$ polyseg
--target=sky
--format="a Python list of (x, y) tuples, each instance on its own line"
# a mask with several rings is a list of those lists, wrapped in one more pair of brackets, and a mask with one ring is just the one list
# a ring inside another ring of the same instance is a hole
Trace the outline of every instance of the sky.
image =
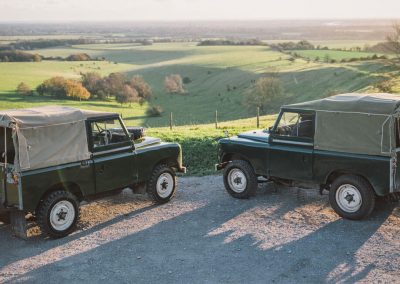
[(57, 21), (61, 22), (66, 21), (179, 21), (202, 20), (258, 20), (281, 19), (356, 19), (363, 18), (382, 19), (386, 18), (391, 19), (400, 18), (400, 0), (0, 0), (0, 21), (31, 21), (40, 22)]

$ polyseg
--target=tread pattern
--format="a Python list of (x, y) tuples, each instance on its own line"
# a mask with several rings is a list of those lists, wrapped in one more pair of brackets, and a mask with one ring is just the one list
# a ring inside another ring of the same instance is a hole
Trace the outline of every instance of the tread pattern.
[[(59, 238), (64, 237), (71, 233), (75, 228), (80, 216), (80, 209), (79, 204), (76, 197), (71, 192), (64, 190), (58, 190), (49, 194), (41, 203), (38, 208), (37, 213), (36, 211), (37, 222), (42, 232), (46, 234), (52, 238)], [(76, 209), (76, 214), (75, 219), (72, 225), (67, 229), (63, 231), (57, 231), (52, 228), (50, 224), (49, 217), (50, 212), (53, 205), (60, 200), (67, 200), (71, 202)]]
[[(224, 170), (224, 184), (226, 189), (230, 195), (236, 198), (242, 199), (246, 199), (250, 197), (255, 195), (258, 185), (257, 177), (252, 166), (246, 161), (242, 160), (234, 160), (227, 165)], [(237, 168), (243, 171), (246, 176), (247, 180), (247, 187), (243, 192), (239, 193), (233, 191), (230, 187), (228, 181), (228, 175), (230, 171), (235, 168)]]
[[(176, 194), (177, 184), (177, 180), (176, 175), (173, 169), (172, 169), (165, 164), (159, 164), (159, 165), (155, 167), (149, 180), (147, 184), (147, 192), (152, 199), (157, 203), (161, 204), (169, 202), (175, 195)], [(170, 196), (166, 198), (162, 198), (158, 195), (156, 185), (157, 187), (157, 181), (159, 176), (164, 172), (168, 172), (173, 176), (174, 182), (174, 188), (171, 195)]]
[[(374, 209), (376, 196), (374, 191), (371, 185), (363, 178), (359, 176), (355, 175), (342, 175), (337, 178), (333, 182), (329, 194), (329, 198), (331, 206), (337, 214), (344, 218), (352, 220), (360, 220), (366, 218), (371, 214)], [(352, 213), (346, 212), (341, 209), (337, 203), (336, 198), (336, 192), (340, 185), (347, 183), (354, 185), (359, 190), (362, 197), (362, 204), (360, 209), (356, 212)]]

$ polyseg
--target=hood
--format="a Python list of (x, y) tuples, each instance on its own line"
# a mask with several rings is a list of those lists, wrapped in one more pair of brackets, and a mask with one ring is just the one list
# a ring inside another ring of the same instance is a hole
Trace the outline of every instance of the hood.
[(267, 144), (269, 137), (269, 132), (268, 132), (265, 130), (253, 130), (255, 131), (250, 131), (239, 134), (238, 137), (261, 142), (266, 142)]
[(161, 143), (161, 139), (160, 138), (148, 137), (144, 137), (146, 138), (142, 138), (138, 143), (135, 143), (135, 148), (141, 148), (152, 145)]

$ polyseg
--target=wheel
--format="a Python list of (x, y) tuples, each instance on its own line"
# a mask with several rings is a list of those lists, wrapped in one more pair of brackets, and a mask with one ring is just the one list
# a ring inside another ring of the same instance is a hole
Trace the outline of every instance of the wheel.
[(79, 204), (76, 197), (70, 192), (63, 190), (58, 190), (48, 195), (40, 204), (37, 213), (37, 221), (42, 232), (53, 238), (61, 238), (70, 234), (75, 228), (79, 217), (80, 211)]
[(174, 170), (166, 165), (162, 164), (156, 167), (153, 172), (147, 184), (147, 191), (151, 198), (156, 202), (161, 204), (170, 201), (175, 194), (177, 186), (176, 177)]
[(333, 182), (330, 189), (329, 196), (330, 204), (337, 214), (346, 219), (357, 220), (363, 219), (369, 216), (372, 212), (375, 206), (375, 194), (371, 186), (364, 178), (353, 175), (342, 175)]
[(10, 224), (11, 220), (10, 219), (10, 213), (8, 212), (4, 213), (1, 213), (0, 216), (0, 222), (4, 223), (5, 224)]
[(248, 162), (241, 160), (236, 160), (231, 162), (225, 167), (223, 176), (225, 188), (231, 196), (241, 199), (249, 198), (250, 196), (255, 195), (257, 188), (258, 184), (256, 175), (252, 167)]

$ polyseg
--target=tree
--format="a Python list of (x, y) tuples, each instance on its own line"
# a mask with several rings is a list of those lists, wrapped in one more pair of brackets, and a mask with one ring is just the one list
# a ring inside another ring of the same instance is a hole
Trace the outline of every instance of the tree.
[(70, 97), (70, 98), (82, 100), (86, 100), (90, 98), (90, 94), (86, 88), (82, 86), (83, 85), (79, 82), (74, 80), (67, 80), (65, 81), (64, 90), (65, 88), (66, 97)]
[(129, 85), (127, 84), (126, 83), (117, 95), (116, 93), (116, 101), (122, 105), (126, 103), (130, 103), (130, 106), (132, 102), (138, 102), (139, 100), (140, 99), (137, 91)]
[(85, 100), (90, 98), (90, 94), (86, 88), (82, 86), (81, 82), (74, 80), (70, 79), (66, 79), (58, 76), (59, 77), (54, 77), (49, 79), (45, 81), (36, 88), (37, 92), (41, 95), (47, 95), (62, 98), (84, 99)]
[(387, 48), (388, 50), (396, 55), (397, 60), (400, 60), (400, 24), (398, 23), (393, 25), (393, 30), (392, 34), (388, 35), (386, 39), (387, 41)]
[(152, 96), (152, 90), (149, 84), (145, 81), (143, 77), (139, 75), (136, 75), (130, 80), (129, 85), (137, 91), (139, 97), (143, 99), (143, 100), (147, 100), (151, 98)]
[(164, 86), (167, 92), (171, 93), (180, 94), (184, 94), (185, 92), (183, 85), (183, 81), (181, 76), (178, 74), (172, 74), (170, 75), (165, 77)]
[(107, 89), (105, 80), (101, 76), (101, 75), (95, 72), (87, 72), (89, 73), (85, 73), (81, 74), (82, 78), (82, 84), (91, 94), (91, 96), (101, 99), (105, 99), (107, 96)]
[(272, 77), (265, 77), (258, 79), (254, 85), (245, 93), (245, 99), (244, 103), (250, 110), (254, 110), (257, 107), (259, 107), (261, 112), (264, 113), (266, 112), (269, 105), (271, 103), (275, 100), (283, 97), (284, 93), (283, 87), (279, 77), (274, 76)]
[(124, 74), (120, 73), (112, 73), (106, 78), (105, 79), (105, 90), (108, 95), (108, 96), (112, 96), (122, 92), (123, 89), (126, 81), (126, 78)]
[(32, 95), (33, 93), (33, 91), (31, 89), (26, 83), (22, 82), (17, 86), (17, 92), (19, 95), (28, 96)]

